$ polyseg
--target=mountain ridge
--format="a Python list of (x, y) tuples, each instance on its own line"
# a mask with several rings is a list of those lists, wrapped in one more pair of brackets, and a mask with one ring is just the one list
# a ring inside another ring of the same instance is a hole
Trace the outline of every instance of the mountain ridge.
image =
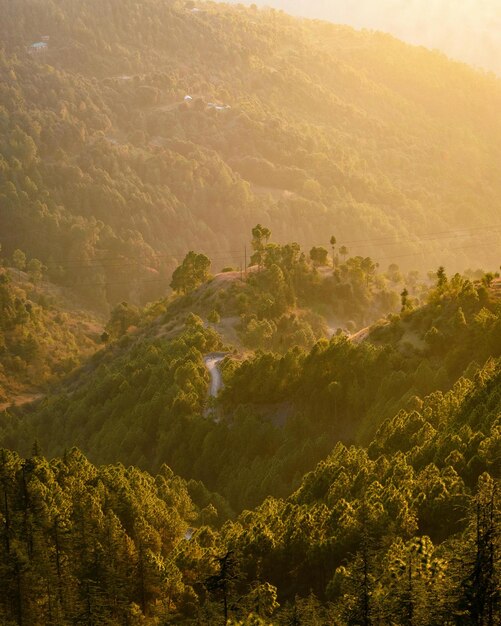
[[(352, 3), (342, 0), (334, 4), (323, 0), (315, 0), (306, 6), (299, 0), (274, 0), (270, 2), (258, 2), (254, 4), (274, 7), (293, 14), (309, 18), (320, 18), (331, 22), (346, 24), (359, 29), (370, 29), (389, 33), (411, 44), (425, 46), (430, 49), (439, 49), (448, 56), (468, 64), (501, 74), (501, 66), (497, 60), (499, 56), (500, 44), (497, 34), (501, 18), (501, 13), (492, 0), (463, 0), (459, 4), (450, 0), (427, 0), (425, 5), (418, 0), (399, 2), (387, 0), (379, 3), (376, 10), (371, 0), (360, 0), (355, 7)], [(237, 0), (227, 0), (233, 3)]]

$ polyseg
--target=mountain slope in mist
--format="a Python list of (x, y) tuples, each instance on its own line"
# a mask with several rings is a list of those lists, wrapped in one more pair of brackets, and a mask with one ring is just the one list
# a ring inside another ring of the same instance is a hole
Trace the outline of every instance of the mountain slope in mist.
[(501, 74), (501, 4), (495, 0), (388, 0), (338, 0), (334, 2), (330, 0), (267, 0), (256, 4), (275, 7), (299, 16), (323, 19), (360, 28), (375, 29), (390, 33), (410, 43), (440, 50), (451, 57), (485, 69)]

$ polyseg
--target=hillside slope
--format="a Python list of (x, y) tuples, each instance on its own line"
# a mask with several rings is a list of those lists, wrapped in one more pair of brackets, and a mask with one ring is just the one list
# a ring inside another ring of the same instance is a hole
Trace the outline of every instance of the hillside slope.
[[(355, 27), (387, 32), (410, 43), (440, 50), (453, 58), (501, 75), (501, 40), (499, 36), (501, 21), (501, 10), (497, 0), (428, 0), (424, 6), (422, 0), (380, 0), (377, 4), (370, 0), (358, 0), (355, 4), (349, 0), (338, 0), (334, 3), (327, 0), (310, 0), (306, 3), (302, 0), (259, 0), (254, 4), (274, 7), (295, 15), (326, 20)], [(226, 0), (236, 4), (238, 0)]]
[[(258, 221), (269, 224), (279, 240), (296, 240), (307, 246), (325, 244), (332, 233), (352, 251), (385, 263), (400, 258), (403, 265), (428, 269), (444, 263), (452, 269), (496, 265), (501, 231), (499, 220), (501, 144), (501, 82), (432, 53), (403, 44), (388, 36), (293, 18), (280, 14), (204, 3), (192, 11), (183, 2), (120, 2), (88, 0), (76, 3), (65, 0), (1, 0), (0, 36), (4, 46), (0, 59), (2, 132), (0, 182), (2, 244), (9, 255), (17, 247), (46, 262), (53, 278), (78, 288), (96, 308), (125, 299), (143, 302), (166, 292), (169, 274), (186, 250), (194, 247), (209, 254), (219, 266), (244, 264), (244, 241), (241, 234)], [(26, 48), (45, 35), (49, 37), (47, 51), (31, 55)]]
[[(283, 286), (292, 283), (301, 288), (300, 273), (283, 274), (276, 264), (236, 287), (236, 292), (218, 289), (212, 280), (190, 294), (166, 303), (161, 301), (143, 313), (142, 319), (92, 358), (64, 384), (35, 407), (8, 411), (0, 417), (0, 444), (26, 453), (36, 439), (47, 454), (62, 454), (69, 446), (78, 445), (93, 462), (133, 464), (154, 473), (166, 462), (180, 476), (202, 480), (209, 489), (223, 495), (236, 510), (256, 505), (268, 495), (286, 497), (297, 485), (302, 475), (330, 451), (337, 441), (369, 444), (382, 421), (406, 408), (420, 406), (423, 397), (435, 391), (447, 392), (461, 375), (471, 379), (489, 358), (501, 356), (501, 310), (497, 290), (458, 276), (441, 278), (424, 306), (390, 315), (383, 325), (377, 323), (364, 341), (351, 340), (344, 334), (316, 341), (307, 316), (301, 317), (287, 308), (278, 310), (279, 318), (254, 316), (251, 334), (245, 325), (246, 313), (242, 314), (240, 326), (234, 329), (244, 345), (275, 325), (275, 334), (267, 337), (278, 352), (240, 352), (215, 330), (222, 323), (210, 322), (205, 317), (212, 307), (211, 299), (224, 293), (227, 303), (218, 298), (221, 314), (250, 289), (252, 301), (265, 303), (270, 311), (279, 304)], [(209, 395), (209, 376), (203, 357), (215, 351), (229, 354), (221, 366), (225, 386), (216, 402)], [(329, 283), (326, 278), (320, 292), (327, 295)], [(269, 283), (271, 276), (280, 277), (279, 284)], [(128, 312), (120, 307), (116, 310), (127, 319)], [(192, 313), (191, 308), (204, 315), (204, 319)], [(305, 341), (301, 348), (298, 337)]]
[(64, 378), (84, 360), (94, 353), (100, 346), (100, 336), (103, 330), (102, 321), (93, 314), (83, 310), (81, 302), (70, 301), (61, 294), (61, 289), (28, 273), (12, 268), (0, 267), (0, 412), (10, 406), (18, 405), (32, 401), (46, 392), (50, 385)]
[[(499, 360), (490, 362), (471, 382), (461, 378), (448, 394), (437, 392), (425, 398), (421, 405), (387, 420), (368, 449), (337, 445), (329, 456), (304, 477), (297, 492), (285, 501), (268, 498), (257, 510), (244, 512), (235, 523), (225, 527), (224, 534), (228, 546), (240, 555), (242, 570), (251, 576), (258, 566), (262, 577), (277, 588), (280, 601), (288, 600), (297, 607), (295, 613), (309, 621), (316, 614), (322, 623), (357, 624), (382, 618), (396, 624), (406, 624), (410, 610), (418, 624), (475, 624), (477, 614), (494, 617), (491, 623), (499, 624), (499, 527), (501, 508), (498, 488), (500, 475), (499, 428), (501, 413), (501, 373)], [(297, 600), (309, 595), (323, 600), (322, 604), (310, 601), (308, 608)]]
[[(0, 546), (0, 617), (3, 623), (85, 623), (174, 624), (219, 623), (286, 626), (292, 623), (351, 625), (383, 618), (395, 624), (499, 624), (499, 523), (501, 511), (498, 487), (499, 467), (501, 378), (500, 362), (492, 360), (471, 380), (460, 379), (448, 394), (437, 392), (423, 399), (419, 407), (402, 412), (382, 425), (369, 449), (338, 444), (328, 457), (302, 479), (298, 490), (286, 500), (269, 499), (216, 530), (217, 510), (210, 505), (202, 510), (194, 505), (192, 492), (204, 491), (177, 477), (165, 465), (154, 478), (132, 466), (93, 466), (76, 448), (48, 462), (36, 447), (26, 459), (6, 450), (0, 450), (3, 525)], [(480, 621), (478, 615), (494, 618)]]

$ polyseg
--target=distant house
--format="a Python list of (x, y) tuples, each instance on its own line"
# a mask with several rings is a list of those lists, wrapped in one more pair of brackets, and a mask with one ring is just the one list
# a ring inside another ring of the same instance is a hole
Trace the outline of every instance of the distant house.
[(229, 105), (221, 105), (214, 103), (210, 102), (206, 104), (209, 109), (214, 109), (218, 111), (222, 111), (230, 109), (232, 107)]
[(48, 48), (48, 43), (43, 41), (39, 42), (36, 42), (31, 45), (28, 50), (32, 54), (38, 54), (46, 52)]
[(191, 102), (193, 99), (190, 95), (186, 95), (184, 98), (184, 101), (187, 102)]

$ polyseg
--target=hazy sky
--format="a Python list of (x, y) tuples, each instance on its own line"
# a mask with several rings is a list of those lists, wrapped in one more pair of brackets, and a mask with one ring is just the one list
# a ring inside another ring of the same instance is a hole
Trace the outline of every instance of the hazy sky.
[[(258, 5), (273, 6), (294, 14), (325, 19), (338, 23), (348, 24), (358, 28), (369, 28), (388, 32), (408, 42), (442, 50), (448, 55), (476, 66), (494, 71), (501, 75), (501, 0), (249, 0), (244, 3), (249, 4), (253, 1)], [(227, 0), (234, 3), (238, 0)]]

